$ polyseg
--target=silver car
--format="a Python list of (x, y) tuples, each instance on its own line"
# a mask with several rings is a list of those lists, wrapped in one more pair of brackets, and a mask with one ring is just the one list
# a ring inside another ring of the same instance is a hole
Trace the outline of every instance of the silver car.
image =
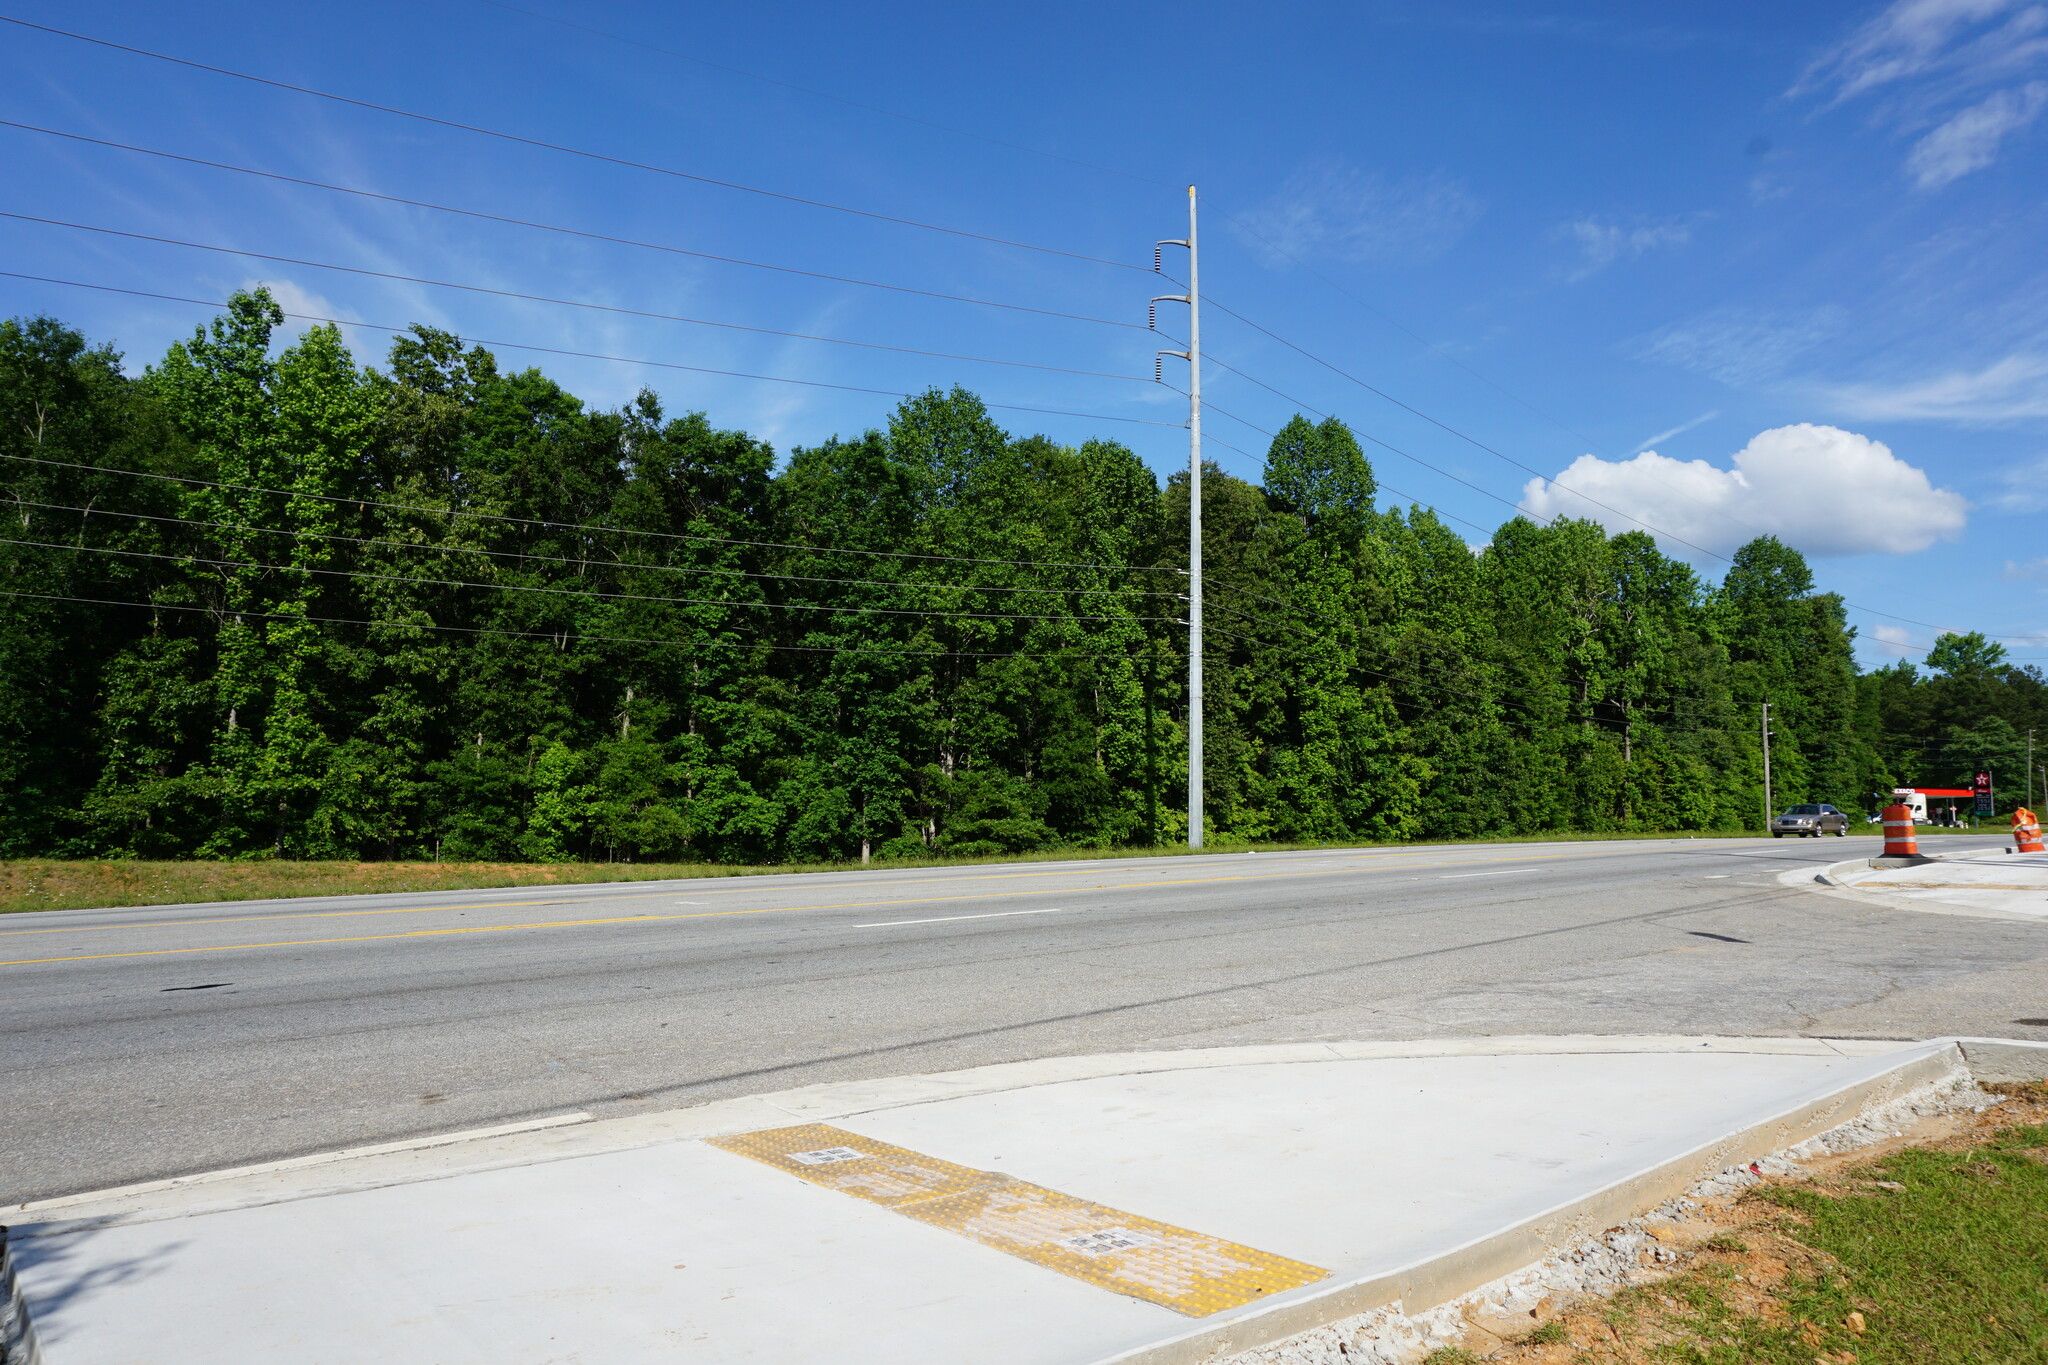
[(1845, 837), (1850, 823), (1849, 817), (1830, 804), (1803, 804), (1792, 807), (1772, 820), (1769, 828), (1774, 838), (1792, 835), (1803, 837), (1816, 837), (1829, 833)]

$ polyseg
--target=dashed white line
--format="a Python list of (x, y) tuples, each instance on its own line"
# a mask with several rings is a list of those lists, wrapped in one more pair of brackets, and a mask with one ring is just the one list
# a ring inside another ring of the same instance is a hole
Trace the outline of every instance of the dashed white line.
[(1001, 917), (1006, 917), (1063, 912), (1064, 908), (1042, 908), (1027, 910), (917, 919), (859, 924), (852, 926), (858, 928), (888, 927)]
[(1508, 869), (1462, 874), (1440, 874), (1439, 879), (1453, 879), (1484, 876), (1505, 875), (1522, 872), (1531, 872), (1539, 869), (1525, 868), (1523, 869)]

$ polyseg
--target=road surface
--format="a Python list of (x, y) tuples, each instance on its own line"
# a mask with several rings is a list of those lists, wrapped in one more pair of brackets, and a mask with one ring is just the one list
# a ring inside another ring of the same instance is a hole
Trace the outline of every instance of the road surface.
[[(2048, 1038), (2048, 926), (1883, 908), (1777, 884), (1782, 870), (1876, 852), (1876, 840), (1697, 840), (1500, 844), (1002, 865), (21, 914), (0, 919), (0, 1204), (329, 1149), (577, 1110), (612, 1116), (800, 1085), (1064, 1054), (1305, 1039), (1646, 1032), (1892, 1037), (1969, 1033)], [(1949, 838), (1943, 849), (1998, 843)]]

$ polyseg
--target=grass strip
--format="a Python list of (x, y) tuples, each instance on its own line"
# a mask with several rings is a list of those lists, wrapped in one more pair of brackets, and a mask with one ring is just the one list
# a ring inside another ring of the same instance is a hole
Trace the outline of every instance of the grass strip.
[(1844, 1163), (1811, 1178), (1755, 1186), (1717, 1221), (1724, 1229), (1690, 1246), (1679, 1273), (1572, 1306), (1532, 1331), (1438, 1350), (1429, 1365), (1490, 1361), (1608, 1365), (2048, 1365), (2048, 1121), (2048, 1085), (2002, 1087), (2011, 1098), (1968, 1135)]

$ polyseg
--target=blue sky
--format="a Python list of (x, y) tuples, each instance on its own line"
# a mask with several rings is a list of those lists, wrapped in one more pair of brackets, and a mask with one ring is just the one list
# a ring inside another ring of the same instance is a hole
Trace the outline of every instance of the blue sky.
[[(1821, 584), (1850, 598), (1868, 664), (1920, 653), (1940, 629), (1984, 629), (2029, 661), (2048, 652), (2048, 9), (2029, 0), (1760, 4), (1133, 6), (495, 4), (482, 0), (312, 6), (14, 2), (14, 17), (297, 84), (795, 196), (1146, 267), (1154, 239), (1183, 235), (1186, 183), (1201, 186), (1204, 293), (1328, 365), (1210, 309), (1207, 351), (1289, 397), (1212, 368), (1204, 386), (1222, 408), (1270, 432), (1301, 404), (1407, 453), (1368, 447), (1386, 485), (1444, 510), (1476, 544), (1515, 506), (1650, 527), (1711, 576), (1731, 546), (1766, 528), (1812, 553)], [(1012, 431), (1123, 439), (1164, 472), (1186, 456), (1180, 397), (1149, 383), (1157, 339), (1144, 331), (811, 278), (383, 202), (3, 127), (7, 212), (459, 284), (1025, 365), (941, 359), (490, 296), (0, 218), (4, 270), (203, 300), (263, 280), (295, 311), (390, 326), (426, 321), (472, 338), (896, 392), (960, 382), (986, 397)], [(835, 276), (1138, 324), (1163, 283), (1148, 272), (924, 230), (429, 125), (7, 25), (0, 28), (0, 119), (410, 199)], [(641, 388), (788, 448), (883, 421), (887, 396), (507, 350), (601, 405)], [(0, 312), (58, 314), (146, 365), (207, 312), (185, 304), (0, 278)], [(1265, 435), (1212, 412), (1217, 462), (1255, 480)], [(388, 339), (355, 330), (358, 356), (377, 361)]]

